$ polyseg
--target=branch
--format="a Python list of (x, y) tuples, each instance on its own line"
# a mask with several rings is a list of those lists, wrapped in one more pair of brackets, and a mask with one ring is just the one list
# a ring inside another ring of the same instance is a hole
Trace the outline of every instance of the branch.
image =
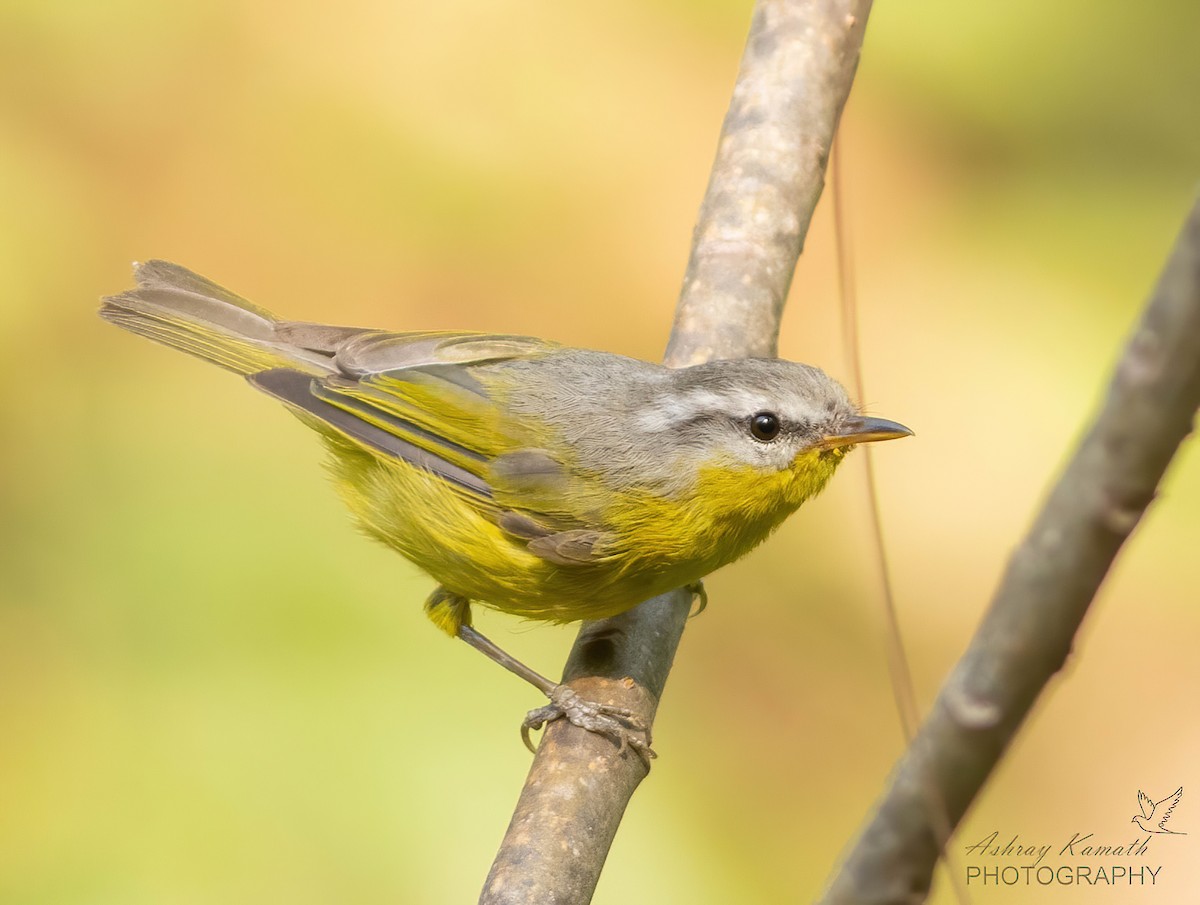
[[(774, 355), (782, 312), (797, 259), (824, 182), (824, 172), (836, 127), (853, 79), (871, 0), (759, 0), (699, 219), (665, 363), (676, 368), (714, 359)], [(559, 720), (548, 726), (480, 899), (481, 905), (582, 905), (590, 900), (626, 805), (649, 768), (630, 751), (619, 753), (610, 741)], [(690, 607), (690, 594), (675, 590), (617, 617), (583, 625), (564, 670), (563, 680), (587, 698), (630, 708), (648, 725), (652, 723)]]
[(1066, 661), (1076, 632), (1115, 557), (1154, 497), (1158, 483), (1181, 442), (1191, 430), (1200, 401), (1200, 203), (1196, 202), (1142, 317), (1119, 362), (1101, 410), (1027, 536), (1013, 556), (989, 610), (968, 649), (943, 686), (932, 711), (893, 775), (891, 784), (822, 901), (827, 905), (920, 902), (927, 896), (935, 863), (947, 835), (959, 822), (1047, 683)]
[(824, 175), (836, 129), (857, 65), (871, 0), (759, 0), (708, 187), (693, 238), (693, 245), (665, 363), (676, 368), (716, 359), (775, 356), (783, 306), (807, 230), (824, 185)]

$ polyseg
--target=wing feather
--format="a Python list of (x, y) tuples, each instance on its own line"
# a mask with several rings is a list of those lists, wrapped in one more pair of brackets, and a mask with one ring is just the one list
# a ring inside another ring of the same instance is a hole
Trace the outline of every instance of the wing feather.
[(345, 436), (381, 453), (399, 458), (432, 473), (458, 487), (485, 500), (491, 500), (491, 488), (476, 474), (404, 438), (404, 429), (398, 424), (388, 424), (385, 417), (377, 414), (368, 419), (345, 407), (332, 404), (313, 393), (318, 381), (303, 372), (282, 368), (259, 372), (249, 376), (250, 382), (268, 394), (311, 416)]
[(495, 334), (451, 332), (399, 333), (372, 331), (354, 337), (337, 349), (336, 362), (340, 370), (351, 376), (361, 377), (431, 365), (447, 364), (469, 366), (537, 356), (557, 348), (555, 344), (529, 337)]
[(557, 447), (544, 435), (550, 428), (513, 413), (507, 402), (514, 389), (504, 376), (505, 364), (548, 356), (561, 347), (528, 336), (456, 332), (392, 333), (380, 330), (281, 320), (265, 309), (178, 265), (156, 260), (135, 266), (136, 288), (104, 300), (101, 316), (127, 329), (246, 375), (252, 384), (284, 402), (305, 421), (325, 433), (379, 455), (402, 460), (441, 479), (514, 540), (551, 563), (575, 567), (613, 555), (614, 545), (597, 516), (604, 498), (595, 477), (582, 474), (541, 446)]
[(396, 457), (444, 479), (515, 541), (547, 561), (565, 567), (580, 567), (612, 556), (610, 539), (590, 514), (597, 489), (549, 451), (537, 447), (538, 436), (532, 424), (515, 416), (488, 392), (495, 375), (487, 365), (546, 354), (556, 346), (526, 337), (482, 334), (432, 333), (396, 334), (288, 323), (283, 326), (291, 343), (332, 355), (340, 373), (322, 378), (283, 368), (250, 375), (252, 383), (340, 434), (382, 455)]
[(601, 558), (596, 548), (602, 537), (601, 532), (589, 529), (579, 529), (557, 533), (546, 537), (533, 539), (528, 544), (529, 549), (542, 558), (559, 565), (570, 566), (585, 565)]

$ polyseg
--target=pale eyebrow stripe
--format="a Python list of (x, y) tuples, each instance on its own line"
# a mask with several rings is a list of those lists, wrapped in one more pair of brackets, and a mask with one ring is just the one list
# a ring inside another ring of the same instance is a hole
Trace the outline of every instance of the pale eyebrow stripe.
[(769, 412), (776, 415), (785, 429), (797, 432), (811, 423), (819, 421), (824, 413), (808, 406), (804, 412), (785, 412), (763, 396), (747, 391), (740, 391), (726, 395), (720, 394), (704, 389), (693, 389), (672, 397), (659, 397), (637, 415), (637, 425), (650, 432), (681, 427), (708, 418), (727, 420), (740, 423), (761, 412)]

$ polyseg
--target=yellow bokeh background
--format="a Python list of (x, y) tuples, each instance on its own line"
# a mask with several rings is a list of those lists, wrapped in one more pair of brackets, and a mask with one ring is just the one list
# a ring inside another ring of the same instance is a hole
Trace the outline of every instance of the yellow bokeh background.
[[(8, 0), (0, 5), (0, 337), (8, 357), (0, 397), (0, 902), (24, 905), (474, 902), (529, 764), (515, 729), (537, 696), (428, 624), (419, 608), (431, 583), (403, 560), (357, 536), (321, 473), (319, 445), (295, 419), (230, 375), (112, 329), (94, 317), (97, 296), (127, 287), (131, 259), (174, 259), (289, 317), (405, 329), (460, 328), (526, 333), (647, 358), (659, 357), (750, 14), (749, 2), (510, 2), (178, 3)], [(1197, 188), (1200, 6), (1168, 0), (1149, 10), (1115, 0), (974, 4), (917, 0), (877, 5), (843, 131), (844, 193), (850, 211), (869, 410), (913, 425), (918, 436), (876, 450), (880, 492), (903, 626), (924, 707), (963, 648), (1010, 552), (1083, 426)], [(595, 902), (770, 903), (811, 900), (855, 831), (903, 747), (886, 670), (883, 619), (870, 555), (861, 456), (759, 552), (710, 579), (711, 607), (687, 629), (655, 731), (661, 759), (629, 808)], [(1191, 835), (1153, 840), (1150, 864), (1164, 866), (1154, 889), (971, 888), (975, 902), (1190, 902), (1200, 878), (1200, 724), (1196, 723), (1200, 460), (1188, 446), (1099, 597), (1072, 658), (968, 817), (955, 849), (993, 832), (1052, 843), (1079, 831), (1126, 842), (1139, 788), (1156, 797), (1186, 787), (1174, 820)], [(796, 277), (780, 351), (843, 376), (829, 198), (825, 197)], [(485, 613), (483, 629), (544, 672), (557, 670), (575, 633)]]

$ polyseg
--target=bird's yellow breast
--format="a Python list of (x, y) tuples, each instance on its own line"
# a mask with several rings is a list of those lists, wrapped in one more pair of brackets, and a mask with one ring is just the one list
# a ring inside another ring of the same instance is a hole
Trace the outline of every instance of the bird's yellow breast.
[(676, 567), (683, 578), (668, 587), (691, 582), (740, 557), (767, 538), (801, 504), (822, 489), (835, 470), (842, 456), (814, 451), (799, 456), (790, 469), (766, 471), (748, 466), (713, 464), (701, 469), (692, 488), (677, 499), (644, 494), (626, 506), (615, 507), (609, 514), (619, 535), (637, 548), (634, 557), (645, 560), (648, 568), (655, 562)]

